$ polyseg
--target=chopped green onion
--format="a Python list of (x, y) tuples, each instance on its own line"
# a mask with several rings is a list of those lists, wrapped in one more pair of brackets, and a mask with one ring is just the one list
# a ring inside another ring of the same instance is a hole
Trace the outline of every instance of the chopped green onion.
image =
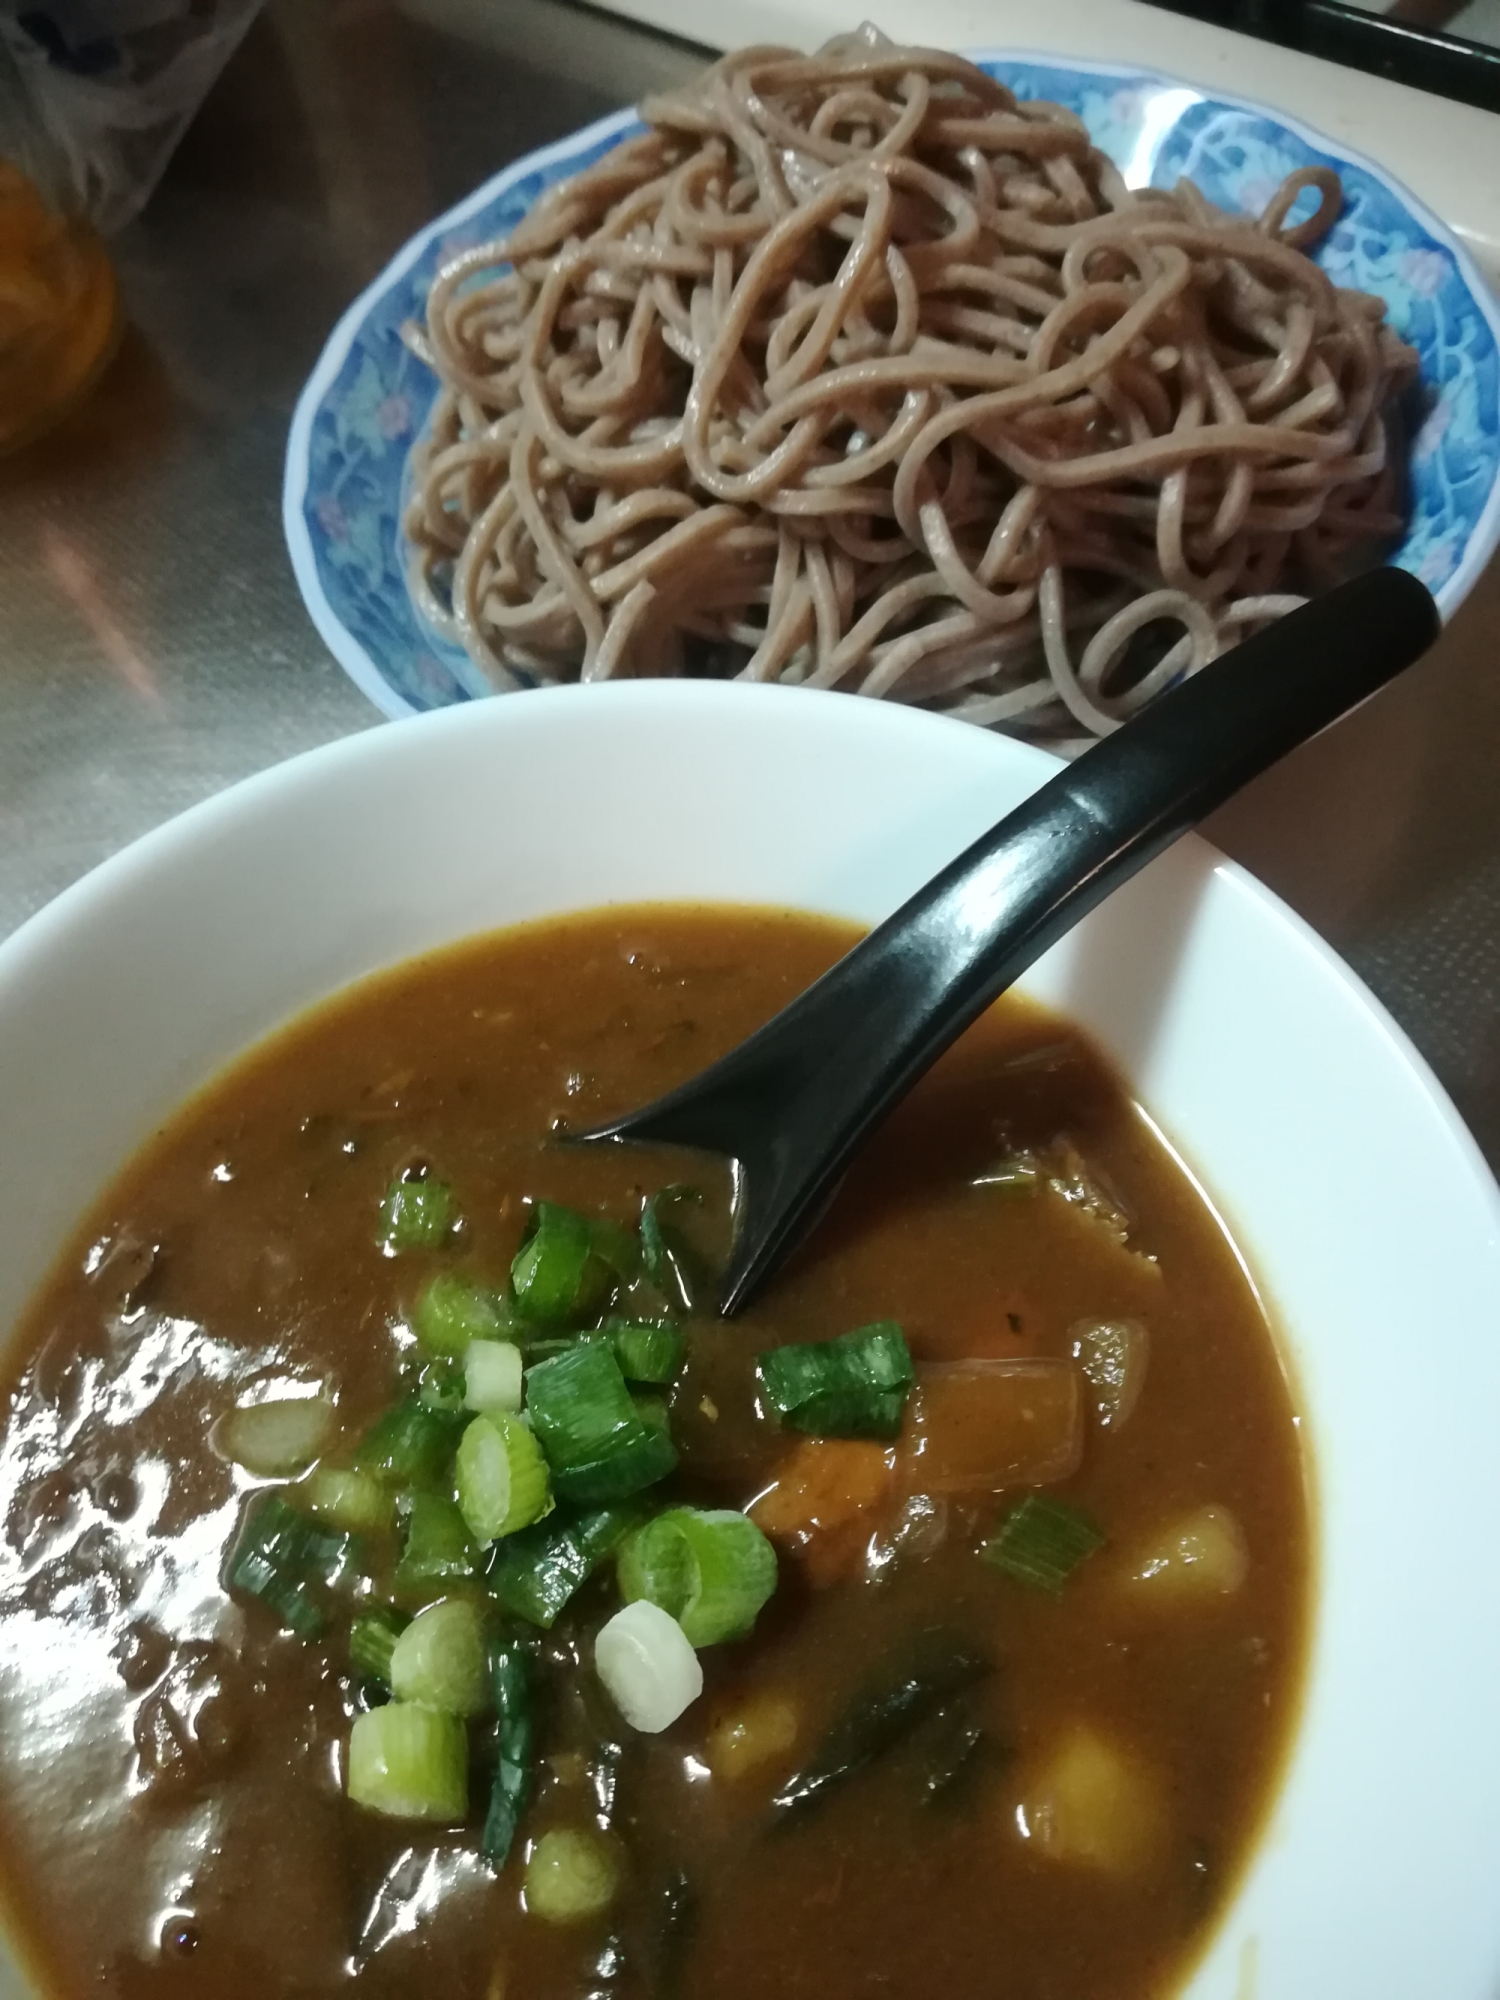
[(359, 1568), (359, 1544), (351, 1534), (330, 1534), (274, 1493), (263, 1496), (249, 1514), (226, 1567), (225, 1586), (263, 1601), (289, 1629), (306, 1641), (319, 1637), (326, 1626), (327, 1618), (316, 1584), (339, 1585)]
[(304, 1561), (307, 1573), (336, 1590), (350, 1586), (364, 1574), (364, 1557), (362, 1544), (356, 1535), (346, 1532), (329, 1532), (308, 1521), (309, 1536), (305, 1546)]
[(388, 1408), (370, 1428), (355, 1452), (355, 1467), (395, 1487), (409, 1488), (445, 1483), (465, 1420), (462, 1412), (438, 1409), (416, 1397), (411, 1397)]
[(1105, 1536), (1085, 1514), (1067, 1504), (1034, 1493), (1026, 1496), (1009, 1514), (996, 1535), (980, 1550), (983, 1559), (1017, 1580), (1057, 1594), (1073, 1571), (1105, 1542)]
[(390, 1659), (390, 1686), (398, 1701), (412, 1701), (467, 1718), (481, 1712), (488, 1700), (488, 1662), (484, 1627), (479, 1609), (469, 1597), (447, 1597), (419, 1611), (396, 1640)]
[(346, 1788), (351, 1801), (391, 1817), (455, 1824), (467, 1815), (469, 1754), (466, 1726), (460, 1717), (414, 1703), (394, 1701), (356, 1717), (351, 1730)]
[(828, 1731), (808, 1763), (785, 1782), (770, 1803), (777, 1814), (803, 1810), (912, 1737), (930, 1717), (990, 1672), (990, 1661), (964, 1638), (929, 1630), (922, 1635), (915, 1650), (894, 1661), (866, 1686)]
[(484, 1545), (531, 1524), (547, 1512), (552, 1504), (547, 1463), (534, 1433), (519, 1416), (504, 1412), (474, 1417), (465, 1430), (458, 1449), (456, 1465), (457, 1500), (465, 1522), (477, 1542)]
[(299, 1503), (318, 1519), (349, 1533), (390, 1533), (395, 1527), (395, 1501), (389, 1489), (370, 1473), (321, 1465), (293, 1490)]
[(620, 1551), (618, 1570), (621, 1593), (627, 1602), (646, 1598), (676, 1619), (694, 1649), (746, 1635), (777, 1584), (777, 1563), (773, 1548), (759, 1528), (745, 1514), (731, 1510), (700, 1510), (684, 1507), (667, 1510), (633, 1534)]
[(567, 1353), (586, 1343), (608, 1344), (604, 1335), (598, 1331), (586, 1331), (557, 1336), (538, 1338), (524, 1338), (524, 1358), (527, 1366)]
[(661, 1406), (633, 1400), (611, 1346), (601, 1341), (587, 1341), (529, 1368), (526, 1378), (527, 1410), (553, 1471), (553, 1483), (559, 1496), (586, 1506), (624, 1498), (659, 1480), (674, 1469), (678, 1458)]
[(464, 1401), (469, 1410), (482, 1413), (518, 1412), (522, 1404), (523, 1362), (521, 1350), (511, 1342), (489, 1339), (476, 1339), (470, 1343), (464, 1358)]
[(614, 1352), (628, 1382), (658, 1386), (673, 1380), (686, 1353), (687, 1337), (684, 1329), (668, 1322), (610, 1319), (597, 1329), (563, 1336), (526, 1341), (525, 1351), (528, 1364), (535, 1364), (589, 1343), (608, 1345)]
[(423, 1178), (397, 1179), (381, 1202), (379, 1243), (388, 1256), (416, 1249), (436, 1247), (442, 1243), (457, 1219), (451, 1188), (441, 1181)]
[(597, 1252), (590, 1222), (575, 1211), (562, 1205), (539, 1200), (533, 1207), (511, 1268), (511, 1282), (517, 1306), (524, 1317), (539, 1324), (562, 1326), (594, 1318), (607, 1302), (615, 1283), (611, 1267)]
[(608, 1266), (621, 1286), (627, 1287), (640, 1277), (643, 1265), (643, 1254), (640, 1239), (635, 1233), (609, 1218), (597, 1217), (588, 1220), (593, 1253)]
[(617, 1319), (606, 1321), (600, 1332), (607, 1336), (627, 1382), (663, 1385), (673, 1380), (680, 1368), (686, 1353), (687, 1337), (682, 1328), (666, 1323)]
[(641, 1521), (641, 1502), (627, 1502), (578, 1514), (559, 1512), (497, 1545), (486, 1580), (502, 1607), (544, 1629), (550, 1628), (567, 1602), (598, 1566)]
[(527, 1910), (546, 1922), (563, 1925), (582, 1923), (600, 1915), (614, 1901), (620, 1875), (613, 1854), (600, 1836), (592, 1830), (561, 1828), (544, 1833), (536, 1842), (526, 1863), (525, 1896)]
[(427, 1361), (419, 1370), (416, 1383), (417, 1398), (426, 1407), (442, 1411), (461, 1412), (465, 1409), (465, 1379), (462, 1365), (450, 1357), (442, 1356)]
[(504, 1337), (511, 1323), (510, 1304), (494, 1292), (455, 1274), (443, 1273), (431, 1280), (419, 1297), (411, 1318), (419, 1341), (429, 1354), (461, 1359), (473, 1340), (498, 1340)]
[(891, 1439), (899, 1434), (905, 1402), (914, 1378), (912, 1363), (900, 1326), (886, 1320), (843, 1334), (828, 1342), (789, 1344), (758, 1355), (756, 1371), (765, 1400), (786, 1425), (815, 1436)]
[(430, 1596), (453, 1582), (475, 1577), (481, 1564), (458, 1504), (440, 1494), (420, 1491), (412, 1494), (406, 1518), (406, 1544), (394, 1574), (397, 1589), (407, 1597)]
[(671, 1725), (703, 1690), (703, 1669), (681, 1626), (660, 1607), (642, 1598), (617, 1611), (596, 1634), (594, 1653), (596, 1672), (626, 1721), (641, 1732), (656, 1733)]
[(504, 1867), (531, 1791), (533, 1730), (529, 1655), (524, 1643), (512, 1639), (496, 1647), (492, 1669), (492, 1690), (497, 1721), (496, 1738), (497, 1762), (480, 1847), (481, 1856), (496, 1868)]
[(227, 1590), (239, 1590), (261, 1602), (303, 1641), (321, 1637), (329, 1617), (309, 1586), (304, 1561), (309, 1520), (269, 1493), (247, 1520), (224, 1577)]
[(226, 1457), (259, 1477), (284, 1478), (304, 1471), (324, 1450), (333, 1432), (336, 1420), (332, 1402), (324, 1395), (287, 1399), (235, 1407), (215, 1426), (214, 1443)]
[(646, 1199), (643, 1205), (640, 1232), (646, 1273), (672, 1307), (688, 1313), (711, 1303), (716, 1281), (707, 1261), (672, 1219), (673, 1212), (687, 1204), (702, 1202), (701, 1191), (686, 1184), (671, 1184)]
[(351, 1626), (349, 1646), (351, 1662), (358, 1673), (368, 1680), (376, 1682), (389, 1691), (392, 1687), (391, 1670), (392, 1654), (398, 1638), (409, 1623), (407, 1617), (393, 1606), (372, 1603), (355, 1618)]

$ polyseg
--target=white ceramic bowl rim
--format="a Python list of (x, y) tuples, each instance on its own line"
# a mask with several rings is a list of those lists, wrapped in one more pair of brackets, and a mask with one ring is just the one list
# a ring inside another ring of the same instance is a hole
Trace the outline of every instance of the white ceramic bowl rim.
[[(1189, 1990), (1192, 2000), (1493, 2000), (1500, 1974), (1500, 1631), (1491, 1579), (1500, 1469), (1491, 1434), (1500, 1398), (1500, 1196), (1470, 1137), (1402, 1032), (1305, 926), (1243, 873), (1191, 838), (1177, 845), (1037, 965), (1026, 990), (1076, 1016), (1112, 1054), (1226, 1210), (1285, 1323), (1317, 1452), (1322, 1570), (1302, 1731), (1266, 1837)], [(239, 785), (146, 837), (75, 886), (0, 947), (0, 1318), (8, 1326), (86, 1206), (164, 1116), (246, 1047), (349, 980), (470, 933), (554, 911), (636, 900), (739, 900), (877, 920), (1055, 768), (1043, 753), (924, 713), (801, 690), (648, 681), (548, 691), (445, 711), (328, 746)]]

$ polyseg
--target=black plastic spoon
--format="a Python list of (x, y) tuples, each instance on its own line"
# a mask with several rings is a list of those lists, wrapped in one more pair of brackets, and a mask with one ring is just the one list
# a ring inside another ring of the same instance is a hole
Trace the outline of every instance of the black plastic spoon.
[(958, 857), (803, 994), (731, 1053), (665, 1097), (577, 1138), (667, 1142), (724, 1154), (735, 1164), (735, 1241), (720, 1292), (726, 1317), (746, 1303), (814, 1224), (863, 1137), (974, 1019), (1049, 947), (1116, 888), (1247, 782), (1371, 695), (1427, 651), (1441, 628), (1436, 605), (1420, 581), (1396, 568), (1381, 568), (1348, 582), (1259, 633), (1165, 695), (1055, 776)]

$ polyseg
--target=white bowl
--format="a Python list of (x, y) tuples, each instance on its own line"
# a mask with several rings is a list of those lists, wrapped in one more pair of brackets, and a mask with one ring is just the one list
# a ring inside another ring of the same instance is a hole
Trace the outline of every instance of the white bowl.
[[(1279, 1800), (1253, 1865), (1187, 1992), (1197, 2000), (1493, 2000), (1500, 1979), (1500, 1626), (1495, 1607), (1495, 1524), (1500, 1521), (1500, 1198), (1480, 1156), (1420, 1058), (1350, 973), (1278, 902), (1200, 841), (1185, 840), (1040, 963), (1025, 988), (1075, 1017), (1110, 1051), (1227, 1216), (1283, 1326), (1310, 1427), (1318, 1501), (1318, 1592), (1303, 1720)], [(650, 682), (544, 692), (440, 713), (336, 744), (240, 785), (136, 844), (67, 893), (0, 948), (0, 1326), (10, 1324), (87, 1204), (172, 1108), (249, 1044), (352, 979), (470, 933), (555, 911), (644, 898), (749, 901), (877, 920), (1047, 775), (1053, 761), (1014, 742), (912, 711), (799, 690)], [(26, 1991), (18, 1972), (0, 1970), (4, 2000)]]

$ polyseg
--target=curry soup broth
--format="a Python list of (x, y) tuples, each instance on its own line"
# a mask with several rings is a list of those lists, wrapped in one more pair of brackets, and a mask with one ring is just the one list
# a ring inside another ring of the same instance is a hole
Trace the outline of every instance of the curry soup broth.
[[(660, 1736), (629, 1732), (593, 1677), (590, 1637), (617, 1599), (608, 1563), (542, 1635), (535, 1790), (511, 1862), (496, 1876), (475, 1854), (492, 1749), (476, 1727), (470, 1825), (439, 1831), (359, 1810), (342, 1796), (350, 1724), (363, 1698), (338, 1629), (307, 1645), (219, 1582), (254, 1481), (215, 1452), (211, 1430), (237, 1399), (283, 1383), (330, 1385), (349, 1440), (392, 1400), (414, 1294), (442, 1266), (504, 1279), (530, 1202), (540, 1197), (636, 1224), (643, 1195), (671, 1180), (701, 1187), (705, 1247), (727, 1243), (727, 1180), (716, 1164), (655, 1148), (566, 1148), (556, 1135), (654, 1097), (739, 1041), (849, 947), (848, 927), (779, 912), (651, 907), (573, 917), (471, 942), (362, 984), (274, 1037), (179, 1113), (98, 1203), (18, 1331), (1, 1459), (0, 1779), (9, 1906), (50, 1996), (237, 2000), (440, 1993), (450, 2000), (713, 1994), (720, 2000), (839, 2000), (868, 1992), (1039, 2000), (1143, 2000), (1186, 1971), (1238, 1874), (1279, 1771), (1296, 1703), (1307, 1611), (1309, 1526), (1294, 1407), (1256, 1296), (1214, 1217), (1102, 1060), (1068, 1025), (1013, 997), (989, 1012), (900, 1108), (857, 1163), (824, 1226), (769, 1293), (729, 1326), (698, 1318), (670, 1407), (682, 1465), (667, 1491), (711, 1506), (746, 1507), (797, 1443), (757, 1412), (755, 1352), (896, 1319), (918, 1363), (1070, 1354), (1078, 1321), (1129, 1318), (1150, 1329), (1149, 1370), (1128, 1424), (1089, 1430), (1081, 1467), (1056, 1490), (1107, 1537), (1055, 1595), (1020, 1584), (976, 1556), (1016, 1496), (978, 1494), (857, 1519), (819, 1551), (781, 1552), (779, 1585), (749, 1640), (703, 1650), (704, 1694)], [(893, 1661), (950, 1644), (984, 1658), (949, 1759), (944, 1708), (801, 1813), (774, 1813), (771, 1797)], [(524, 1907), (526, 1841), (578, 1823), (607, 1829), (623, 1882), (611, 1911), (580, 1927), (548, 1925)], [(1248, 1559), (1237, 1589), (1163, 1594), (1131, 1581), (1172, 1523), (1210, 1504), (1233, 1515)], [(381, 1196), (417, 1160), (453, 1187), (464, 1221), (453, 1246), (390, 1258), (376, 1240)], [(1080, 1731), (1147, 1788), (1106, 1814), (1132, 1838), (1077, 1836), (1049, 1773)], [(972, 1186), (999, 1154), (1052, 1158), (1061, 1143), (1128, 1211), (1128, 1237), (1052, 1187)], [(770, 1748), (737, 1764), (724, 1743), (749, 1740), (771, 1715)]]

